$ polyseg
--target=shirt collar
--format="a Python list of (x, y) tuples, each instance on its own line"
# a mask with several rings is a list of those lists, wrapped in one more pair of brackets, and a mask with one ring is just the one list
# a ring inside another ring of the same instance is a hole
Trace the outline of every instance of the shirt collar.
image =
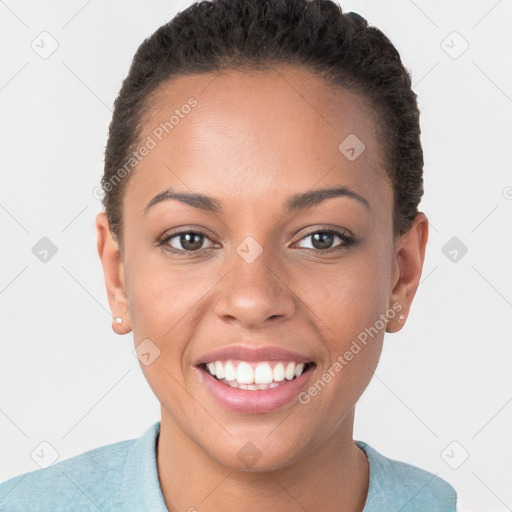
[[(168, 512), (165, 503), (159, 482), (156, 457), (156, 450), (160, 428), (160, 420), (148, 428), (145, 433), (132, 444), (127, 455), (124, 466), (120, 500), (122, 504), (122, 511), (137, 512), (141, 510), (150, 510), (154, 512)], [(366, 502), (363, 512), (373, 510), (375, 491), (379, 484), (376, 478), (375, 467), (376, 461), (375, 453), (364, 441), (354, 441), (363, 450), (368, 458), (369, 466), (369, 487)]]
[(154, 424), (130, 446), (124, 465), (120, 499), (123, 511), (136, 512), (143, 510), (150, 510), (154, 512), (167, 512), (159, 481), (156, 457), (156, 450), (160, 427), (160, 421)]

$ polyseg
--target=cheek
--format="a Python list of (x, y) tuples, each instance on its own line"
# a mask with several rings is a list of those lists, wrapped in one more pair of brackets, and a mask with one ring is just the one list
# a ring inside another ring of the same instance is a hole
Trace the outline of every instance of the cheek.
[(389, 278), (384, 272), (382, 262), (368, 251), (368, 255), (355, 257), (352, 263), (345, 266), (329, 280), (324, 280), (324, 285), (314, 294), (309, 294), (308, 306), (316, 312), (321, 319), (316, 324), (321, 330), (322, 337), (327, 349), (328, 356), (319, 367), (315, 378), (303, 399), (309, 400), (319, 408), (320, 414), (333, 419), (325, 424), (326, 431), (335, 428), (350, 408), (354, 406), (370, 382), (381, 355), (386, 323), (382, 318), (388, 309), (387, 283)]
[(133, 260), (130, 269), (130, 282), (128, 288), (128, 296), (133, 334), (136, 346), (148, 338), (157, 346), (160, 352), (156, 364), (143, 368), (149, 381), (157, 379), (169, 381), (170, 377), (165, 370), (169, 371), (175, 379), (182, 383), (184, 373), (182, 366), (190, 358), (187, 350), (201, 321), (209, 297), (208, 293), (215, 285), (218, 279), (211, 271), (203, 270), (204, 275), (208, 274), (208, 279), (202, 278), (199, 272), (193, 273), (185, 268), (176, 267), (172, 268), (164, 262), (158, 262), (148, 265), (145, 260)]
[(182, 387), (185, 385), (182, 366), (183, 358), (192, 327), (190, 307), (187, 298), (187, 288), (172, 278), (173, 274), (154, 267), (150, 270), (143, 269), (133, 273), (129, 291), (130, 314), (135, 345), (145, 348), (139, 352), (149, 352), (151, 360), (148, 365), (139, 353), (140, 366), (149, 385), (159, 402), (170, 411), (177, 407)]
[(196, 287), (186, 283), (186, 272), (178, 267), (172, 268), (167, 264), (164, 258), (152, 250), (146, 251), (131, 246), (130, 258), (125, 263), (127, 282), (127, 289), (132, 327), (136, 340), (147, 338), (172, 338), (180, 326), (179, 322), (180, 318), (185, 318), (193, 303), (193, 297)]
[(341, 344), (340, 340), (349, 340), (354, 338), (366, 328), (370, 328), (388, 308), (390, 275), (390, 258), (387, 249), (378, 246), (374, 247), (367, 246), (358, 250), (345, 259), (343, 263), (334, 267), (327, 267), (316, 273), (316, 278), (312, 280), (308, 277), (308, 286), (305, 294), (306, 302), (318, 316), (320, 320), (320, 325), (324, 324), (326, 338), (330, 339), (332, 344), (336, 345)]

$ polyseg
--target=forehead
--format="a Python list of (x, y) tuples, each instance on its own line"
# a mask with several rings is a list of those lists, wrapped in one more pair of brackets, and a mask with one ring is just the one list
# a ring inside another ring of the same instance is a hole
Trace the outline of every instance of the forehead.
[(377, 141), (377, 121), (366, 98), (360, 93), (331, 85), (318, 75), (292, 67), (283, 67), (278, 69), (252, 72), (229, 70), (218, 74), (208, 73), (175, 78), (161, 86), (150, 100), (144, 118), (140, 141), (152, 140), (154, 146), (138, 164), (125, 194), (135, 193), (148, 201), (166, 185), (186, 191), (204, 192), (210, 195), (242, 200), (246, 205), (251, 202), (250, 190), (255, 201), (264, 194), (287, 194), (312, 188), (321, 181), (321, 185), (342, 184), (364, 191), (387, 183), (388, 179), (381, 161), (381, 149)]

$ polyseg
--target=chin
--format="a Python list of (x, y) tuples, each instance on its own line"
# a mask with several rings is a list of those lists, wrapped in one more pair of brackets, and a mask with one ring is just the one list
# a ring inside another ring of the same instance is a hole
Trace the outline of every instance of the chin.
[(291, 434), (289, 430), (283, 428), (281, 434), (271, 433), (271, 429), (256, 429), (252, 428), (231, 437), (227, 434), (217, 440), (214, 446), (209, 438), (203, 446), (204, 451), (221, 465), (234, 470), (256, 473), (270, 472), (282, 469), (293, 464), (302, 458), (308, 450), (304, 443), (304, 434), (299, 433), (295, 436)]

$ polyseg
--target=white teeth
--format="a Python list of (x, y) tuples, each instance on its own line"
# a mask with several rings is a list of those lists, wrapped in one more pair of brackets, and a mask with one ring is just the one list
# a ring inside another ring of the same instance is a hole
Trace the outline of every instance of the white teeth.
[[(236, 381), (240, 384), (254, 384), (254, 373), (252, 367), (248, 363), (242, 362), (238, 366), (236, 372)], [(216, 365), (217, 368), (217, 362)]]
[(256, 368), (255, 372), (254, 381), (257, 384), (270, 384), (273, 380), (273, 371), (268, 363), (260, 363)]
[(300, 363), (296, 366), (294, 374), (297, 377), (301, 375), (303, 371), (304, 367), (304, 364)]
[(263, 361), (256, 364), (240, 361), (237, 366), (231, 361), (213, 361), (206, 364), (207, 371), (219, 380), (233, 387), (252, 390), (273, 388), (286, 379), (289, 381), (301, 375), (304, 371), (305, 366), (303, 363), (287, 362), (278, 362), (272, 369), (271, 362)]
[(295, 372), (295, 364), (292, 362), (290, 362), (287, 366), (285, 372), (285, 376), (287, 380), (292, 380), (294, 376)]
[(225, 378), (228, 381), (234, 381), (236, 378), (236, 370), (233, 364), (229, 361), (225, 364), (224, 368)]
[(239, 384), (235, 381), (230, 382), (223, 379), (221, 382), (225, 383), (231, 387), (236, 388), (247, 390), (262, 390), (274, 388), (280, 385), (278, 382), (273, 382), (269, 384)]
[(221, 362), (220, 361), (216, 361), (215, 364), (215, 374), (218, 379), (223, 379), (224, 377), (224, 368)]
[(279, 382), (283, 381), (285, 378), (285, 369), (283, 363), (279, 363), (274, 367), (273, 374), (273, 380)]
[(215, 368), (216, 367), (215, 363), (211, 362), (207, 364), (207, 367), (210, 373), (215, 376), (216, 375)]

